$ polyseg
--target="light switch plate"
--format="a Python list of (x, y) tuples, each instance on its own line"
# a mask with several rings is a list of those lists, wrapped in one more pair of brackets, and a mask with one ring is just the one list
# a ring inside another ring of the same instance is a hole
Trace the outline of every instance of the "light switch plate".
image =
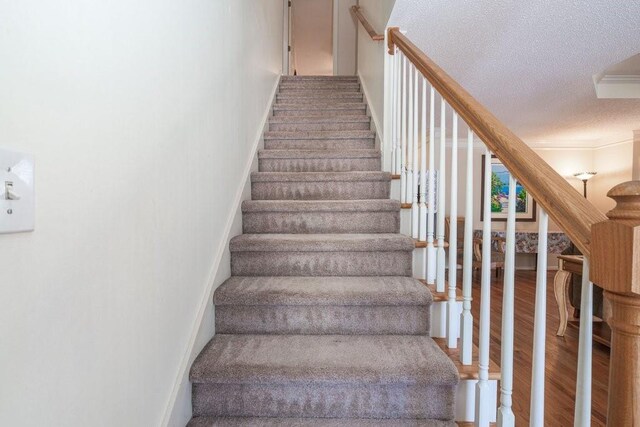
[(0, 233), (10, 233), (30, 231), (34, 230), (35, 216), (35, 166), (33, 156), (27, 154), (0, 149)]

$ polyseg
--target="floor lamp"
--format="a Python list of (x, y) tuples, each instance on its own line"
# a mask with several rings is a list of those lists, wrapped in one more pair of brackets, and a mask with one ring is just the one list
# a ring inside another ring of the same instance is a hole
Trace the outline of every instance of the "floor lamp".
[(583, 182), (583, 195), (586, 199), (587, 197), (587, 181), (593, 177), (598, 173), (596, 172), (582, 172), (574, 174), (575, 177), (579, 179)]

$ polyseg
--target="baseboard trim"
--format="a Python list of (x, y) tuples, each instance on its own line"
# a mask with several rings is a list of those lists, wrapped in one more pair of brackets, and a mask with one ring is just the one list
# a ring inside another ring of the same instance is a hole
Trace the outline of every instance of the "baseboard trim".
[(190, 337), (173, 384), (172, 391), (166, 404), (161, 426), (168, 427), (175, 409), (182, 382), (188, 373), (199, 332), (201, 328), (208, 304), (212, 301), (215, 283), (215, 279), (220, 268), (223, 255), (232, 237), (231, 232), (237, 213), (241, 211), (241, 207), (246, 186), (249, 182), (253, 164), (257, 157), (257, 152), (263, 141), (263, 135), (268, 126), (268, 120), (271, 114), (281, 77), (276, 80), (271, 92), (270, 101), (262, 118), (262, 122), (255, 139), (244, 169), (241, 182), (236, 192), (232, 206), (235, 207), (229, 212), (224, 229), (224, 237), (217, 249), (201, 300), (199, 308), (191, 329)]
[(384, 145), (384, 136), (381, 131), (380, 121), (377, 112), (371, 108), (371, 104), (369, 102), (369, 92), (367, 87), (362, 77), (358, 71), (358, 78), (359, 78), (367, 108), (370, 113), (372, 119), (376, 134), (376, 139), (378, 140), (380, 149), (382, 152)]

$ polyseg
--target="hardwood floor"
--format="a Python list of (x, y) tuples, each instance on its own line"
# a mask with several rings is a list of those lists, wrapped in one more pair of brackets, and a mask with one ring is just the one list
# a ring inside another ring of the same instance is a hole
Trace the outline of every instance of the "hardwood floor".
[[(573, 426), (578, 344), (578, 329), (568, 328), (564, 337), (557, 337), (555, 333), (558, 326), (559, 318), (553, 291), (553, 281), (554, 271), (550, 271), (548, 275), (547, 290), (546, 361), (545, 398), (545, 426)], [(515, 311), (513, 408), (516, 418), (516, 425), (520, 426), (529, 424), (531, 371), (535, 290), (535, 271), (516, 271)], [(593, 353), (592, 422), (592, 426), (605, 426), (606, 420), (609, 356), (609, 348), (594, 342)], [(493, 361), (500, 364), (500, 348), (503, 277), (496, 279), (492, 273), (492, 280), (490, 356)], [(478, 331), (480, 282), (480, 274), (476, 273), (474, 277), (472, 310), (475, 326), (474, 332)], [(478, 336), (476, 332), (473, 340), (478, 344)]]

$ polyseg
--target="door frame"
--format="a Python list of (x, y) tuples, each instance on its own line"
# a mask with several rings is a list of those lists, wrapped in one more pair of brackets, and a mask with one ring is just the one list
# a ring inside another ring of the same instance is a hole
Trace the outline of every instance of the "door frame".
[[(282, 75), (289, 75), (292, 73), (290, 61), (291, 61), (291, 52), (289, 51), (291, 32), (291, 5), (290, 0), (283, 0), (283, 39), (282, 50)], [(336, 75), (338, 71), (338, 43), (339, 35), (338, 31), (339, 17), (339, 0), (332, 0), (332, 49), (333, 75)]]

